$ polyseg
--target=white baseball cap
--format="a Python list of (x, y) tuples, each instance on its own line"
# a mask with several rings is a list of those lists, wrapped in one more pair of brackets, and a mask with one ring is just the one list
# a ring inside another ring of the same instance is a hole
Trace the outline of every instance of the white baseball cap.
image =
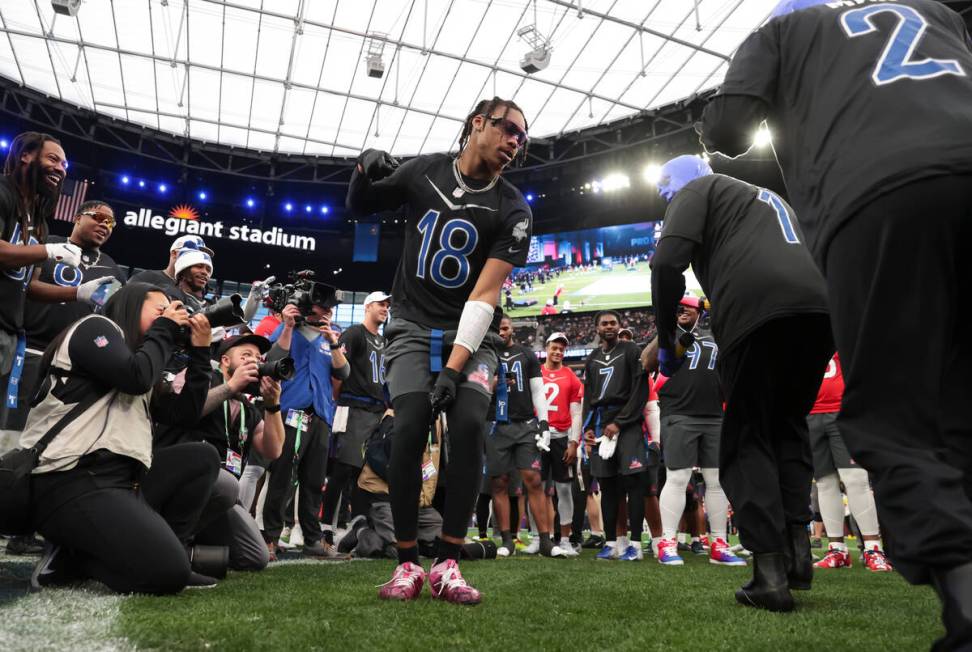
[(183, 235), (173, 241), (170, 247), (170, 252), (185, 249), (192, 249), (204, 252), (211, 257), (215, 254), (210, 248), (206, 247), (203, 239), (197, 235)]
[(370, 304), (370, 303), (388, 301), (392, 296), (381, 291), (375, 291), (368, 294), (364, 301), (362, 305), (366, 306)]
[(213, 271), (213, 264), (210, 255), (201, 250), (190, 248), (185, 248), (180, 250), (174, 266), (177, 278), (181, 272), (188, 268), (198, 264), (204, 264), (208, 266), (211, 274)]
[(548, 336), (545, 342), (548, 344), (554, 341), (564, 341), (565, 345), (569, 345), (569, 340), (565, 333), (561, 332), (555, 332)]

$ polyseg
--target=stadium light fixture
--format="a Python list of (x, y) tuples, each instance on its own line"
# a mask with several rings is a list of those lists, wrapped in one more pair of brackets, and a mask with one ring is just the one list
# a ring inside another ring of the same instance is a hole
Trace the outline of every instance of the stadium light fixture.
[(322, 205), (320, 208), (320, 213), (325, 215), (329, 213), (329, 207), (326, 205)]
[(305, 212), (309, 214), (310, 213), (311, 213), (313, 209), (311, 205), (310, 204), (306, 204), (308, 205), (305, 205)]
[(600, 183), (601, 188), (606, 192), (610, 192), (625, 189), (630, 187), (630, 180), (628, 176), (620, 173), (612, 173), (603, 178)]
[(643, 177), (647, 184), (657, 185), (661, 178), (661, 172), (662, 166), (656, 163), (650, 163), (643, 169)]
[(143, 180), (139, 180), (138, 183), (139, 188), (143, 188), (143, 190), (146, 186), (146, 182)]
[(127, 175), (123, 175), (120, 180), (123, 185), (129, 185), (130, 181), (130, 177)]
[(290, 212), (293, 210), (293, 204), (290, 202), (285, 202), (284, 207), (285, 211)]
[(3, 138), (4, 139), (0, 139), (0, 149), (2, 149), (6, 150), (9, 146), (9, 142), (7, 139)]
[(255, 206), (255, 202), (253, 198), (247, 198), (245, 201), (245, 205), (249, 208), (253, 208)]
[(208, 198), (208, 194), (204, 191), (200, 191), (198, 194), (198, 197), (200, 201), (204, 201)]
[(764, 123), (757, 131), (754, 137), (753, 143), (756, 148), (763, 148), (772, 143), (772, 134), (768, 128)]
[(160, 194), (164, 194), (167, 192), (168, 188), (166, 184), (162, 183), (158, 185), (158, 191)]
[(527, 202), (532, 202), (534, 199), (534, 195), (529, 193), (525, 197)]

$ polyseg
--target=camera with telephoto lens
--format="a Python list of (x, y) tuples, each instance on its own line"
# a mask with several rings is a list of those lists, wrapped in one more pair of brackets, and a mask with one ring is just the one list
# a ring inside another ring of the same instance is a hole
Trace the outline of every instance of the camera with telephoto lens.
[[(275, 361), (268, 361), (259, 364), (257, 370), (260, 378), (267, 377), (279, 381), (284, 381), (292, 379), (295, 374), (295, 364), (293, 358), (286, 357)], [(259, 379), (246, 387), (242, 393), (257, 396), (261, 393)]]
[[(242, 305), (243, 299), (240, 294), (234, 294), (228, 297), (224, 297), (212, 305), (197, 311), (192, 311), (189, 306), (185, 306), (191, 315), (196, 314), (205, 315), (212, 329), (213, 328), (234, 326), (245, 322)], [(190, 327), (181, 327), (176, 341), (182, 346), (187, 346), (190, 341)]]
[(293, 305), (297, 307), (301, 316), (298, 322), (311, 315), (313, 306), (317, 305), (327, 308), (333, 308), (342, 302), (344, 298), (342, 291), (330, 285), (313, 280), (316, 272), (310, 270), (290, 272), (288, 283), (275, 283), (268, 288), (264, 304), (271, 310), (279, 313), (288, 305)]

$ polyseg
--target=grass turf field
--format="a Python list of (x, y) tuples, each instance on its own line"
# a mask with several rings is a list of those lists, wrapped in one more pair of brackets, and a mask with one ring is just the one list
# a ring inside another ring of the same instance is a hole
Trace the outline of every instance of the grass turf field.
[(426, 591), (421, 601), (405, 604), (379, 603), (375, 586), (389, 578), (392, 561), (356, 561), (348, 563), (297, 561), (276, 563), (260, 574), (233, 573), (215, 589), (187, 591), (173, 597), (118, 597), (95, 588), (23, 593), (33, 560), (0, 557), (0, 649), (5, 651), (34, 650), (289, 650), (472, 650), (510, 646), (530, 650), (779, 650), (820, 647), (856, 650), (923, 650), (940, 634), (937, 600), (929, 587), (910, 587), (896, 574), (871, 574), (859, 564), (856, 550), (853, 569), (817, 572), (812, 592), (795, 592), (799, 611), (784, 616), (736, 606), (731, 592), (749, 577), (750, 569), (717, 567), (687, 553), (685, 567), (663, 567), (651, 558), (638, 563), (595, 561), (592, 550), (577, 559), (555, 560), (520, 555), (506, 560), (468, 562), (463, 565), (467, 578), (484, 593), (484, 603), (476, 607), (461, 607), (433, 602)]
[[(548, 299), (552, 298), (559, 284), (564, 286), (556, 307), (559, 313), (563, 308), (565, 301), (570, 302), (571, 310), (575, 312), (616, 308), (651, 306), (651, 280), (649, 264), (645, 262), (637, 262), (636, 271), (629, 270), (622, 264), (615, 264), (612, 270), (597, 269), (593, 271), (573, 271), (565, 272), (542, 285), (535, 283), (531, 292), (521, 294), (518, 286), (514, 288), (512, 297), (515, 302), (532, 299), (538, 302), (534, 306), (505, 310), (513, 317), (535, 316), (539, 314)], [(686, 274), (686, 283), (689, 290), (702, 291), (690, 269)], [(505, 294), (502, 298), (505, 303)]]

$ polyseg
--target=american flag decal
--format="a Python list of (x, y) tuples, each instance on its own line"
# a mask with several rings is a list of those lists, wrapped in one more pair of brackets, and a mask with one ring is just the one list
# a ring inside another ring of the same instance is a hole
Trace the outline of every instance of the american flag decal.
[(78, 181), (70, 178), (65, 178), (63, 182), (62, 188), (59, 200), (54, 213), (54, 219), (69, 222), (73, 222), (79, 207), (85, 201), (88, 184), (87, 180)]

